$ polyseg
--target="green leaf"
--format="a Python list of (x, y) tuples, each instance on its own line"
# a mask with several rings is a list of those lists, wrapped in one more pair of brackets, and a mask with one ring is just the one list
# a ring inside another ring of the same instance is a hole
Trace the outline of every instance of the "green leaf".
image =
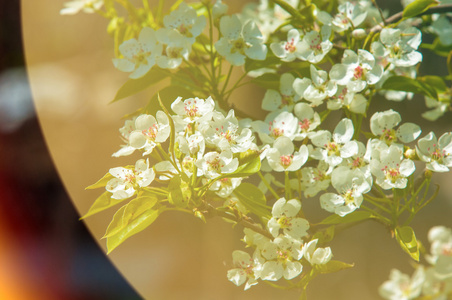
[(251, 212), (262, 218), (271, 218), (271, 207), (266, 205), (266, 200), (265, 196), (261, 190), (254, 185), (250, 183), (241, 183), (239, 187), (234, 190), (234, 194), (238, 197), (241, 203)]
[(89, 209), (87, 213), (79, 219), (81, 220), (92, 215), (105, 210), (121, 202), (126, 199), (119, 199), (121, 200), (111, 198), (112, 193), (106, 191), (99, 197), (98, 197)]
[(325, 229), (317, 232), (316, 232), (311, 239), (311, 240), (318, 239), (318, 245), (320, 245), (326, 243), (330, 241), (334, 238), (335, 230), (335, 226), (330, 226)]
[(180, 176), (174, 176), (170, 181), (168, 188), (170, 193), (168, 199), (170, 203), (178, 207), (184, 208), (188, 206), (188, 204), (192, 196), (192, 192), (189, 186), (185, 181), (181, 180)]
[(439, 38), (436, 38), (432, 44), (429, 44), (423, 43), (419, 46), (425, 49), (428, 49), (432, 51), (436, 54), (443, 57), (448, 57), (449, 54), (452, 50), (452, 45), (444, 45), (440, 42)]
[(408, 226), (404, 226), (402, 227), (397, 227), (395, 230), (395, 236), (400, 245), (403, 250), (411, 256), (414, 260), (419, 261), (419, 245), (414, 232), (412, 228)]
[(267, 89), (273, 89), (279, 91), (280, 87), (280, 80), (281, 76), (277, 74), (271, 73), (267, 73), (251, 80), (251, 82)]
[(443, 79), (440, 77), (439, 76), (427, 75), (428, 76), (417, 77), (417, 80), (426, 84), (433, 88), (438, 92), (436, 93), (442, 93), (446, 92), (448, 88)]
[(85, 188), (86, 190), (90, 189), (94, 189), (106, 186), (109, 180), (110, 180), (114, 177), (108, 172), (99, 180), (95, 183)]
[(447, 58), (447, 65), (448, 71), (450, 76), (452, 76), (452, 50), (451, 50), (448, 55)]
[(118, 91), (115, 97), (111, 102), (112, 103), (125, 98), (133, 95), (155, 84), (168, 77), (169, 73), (164, 71), (157, 66), (149, 71), (146, 75), (140, 78), (136, 79), (129, 79)]
[(247, 58), (246, 57), (245, 64), (245, 70), (247, 73), (253, 70), (255, 70), (263, 68), (271, 68), (271, 67), (281, 63), (281, 59), (275, 56), (274, 55), (274, 54), (269, 51), (265, 60), (255, 60)]
[(139, 197), (132, 200), (126, 205), (122, 207), (117, 211), (108, 227), (104, 238), (107, 238), (107, 255), (122, 243), (128, 238), (142, 231), (155, 221), (159, 214), (159, 210), (153, 209), (158, 200), (156, 197)]
[(354, 264), (350, 264), (343, 262), (334, 260), (330, 260), (328, 263), (321, 265), (317, 265), (316, 268), (321, 274), (325, 274), (337, 272), (342, 270), (354, 267)]
[(355, 211), (342, 217), (338, 215), (334, 214), (329, 216), (323, 220), (319, 223), (316, 225), (325, 225), (340, 224), (351, 223), (360, 221), (372, 218), (374, 218), (374, 217), (370, 212), (364, 211)]
[(415, 0), (415, 1), (406, 6), (404, 10), (403, 11), (403, 18), (405, 19), (414, 17), (424, 12), (430, 8), (431, 7), (438, 5), (440, 3), (436, 0)]
[(159, 105), (156, 103), (159, 103), (158, 98), (160, 96), (162, 104), (166, 107), (171, 107), (171, 105), (178, 97), (189, 98), (194, 96), (193, 92), (181, 87), (172, 85), (162, 89), (152, 97), (148, 103), (145, 108), (145, 112), (154, 116), (159, 109)]
[(410, 78), (402, 76), (392, 76), (385, 81), (381, 89), (386, 90), (393, 90), (410, 92), (427, 96), (436, 100), (438, 97), (436, 90), (429, 85), (423, 82)]

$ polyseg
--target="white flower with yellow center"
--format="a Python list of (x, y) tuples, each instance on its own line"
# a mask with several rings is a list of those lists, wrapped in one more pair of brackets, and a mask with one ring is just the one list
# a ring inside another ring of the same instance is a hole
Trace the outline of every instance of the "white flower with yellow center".
[(262, 257), (265, 261), (260, 274), (261, 280), (277, 281), (283, 277), (288, 280), (292, 279), (299, 275), (302, 271), (303, 267), (299, 260), (302, 258), (303, 254), (301, 250), (302, 246), (302, 242), (301, 241), (280, 235), (272, 241), (265, 243), (260, 250)]
[(311, 79), (307, 78), (296, 78), (293, 84), (293, 87), (297, 94), (308, 101), (311, 102), (311, 106), (318, 106), (322, 104), (324, 99), (331, 97), (335, 94), (337, 90), (337, 86), (335, 82), (328, 80), (328, 73), (322, 70), (317, 70), (311, 63), (310, 67)]
[(355, 93), (363, 91), (368, 84), (376, 84), (381, 78), (383, 73), (383, 69), (381, 65), (375, 63), (375, 58), (371, 53), (365, 50), (359, 49), (357, 54), (356, 52), (346, 49), (344, 53), (341, 64), (334, 64), (329, 73), (330, 78), (340, 85), (346, 86), (348, 91)]
[(421, 160), (427, 163), (426, 168), (432, 171), (437, 172), (448, 172), (450, 167), (452, 167), (452, 133), (446, 133), (441, 136), (438, 140), (433, 132), (430, 132), (428, 135), (422, 138), (418, 142), (418, 146), (416, 147), (417, 153)]
[(245, 290), (258, 283), (257, 280), (259, 277), (259, 262), (251, 258), (249, 254), (243, 251), (235, 250), (232, 254), (233, 258), (233, 262), (236, 268), (229, 270), (227, 274), (228, 279), (236, 285), (239, 286), (246, 282), (245, 286)]
[(162, 46), (158, 41), (154, 30), (148, 27), (144, 27), (139, 34), (138, 40), (134, 39), (131, 39), (124, 42), (119, 46), (119, 50), (123, 57), (124, 58), (117, 58), (113, 59), (114, 66), (121, 71), (126, 72), (133, 72), (128, 76), (133, 79), (143, 77), (155, 64), (157, 59), (162, 53)]
[(408, 181), (407, 179), (415, 170), (415, 165), (413, 161), (409, 159), (403, 159), (403, 153), (402, 148), (395, 145), (388, 146), (384, 143), (378, 143), (378, 149), (374, 149), (372, 152), (372, 157), (370, 164), (371, 173), (376, 177), (376, 183), (384, 189), (390, 189), (394, 188), (403, 189), (406, 187)]
[(129, 142), (130, 146), (136, 149), (143, 149), (144, 151), (143, 156), (151, 153), (156, 145), (165, 142), (169, 136), (171, 131), (168, 118), (163, 111), (158, 111), (156, 114), (156, 118), (151, 115), (144, 114), (139, 116), (135, 121), (135, 130), (131, 132), (129, 138)]
[(298, 57), (303, 60), (307, 61), (311, 63), (316, 64), (322, 61), (326, 54), (332, 49), (333, 45), (329, 39), (331, 35), (331, 27), (324, 25), (321, 29), (320, 33), (316, 31), (311, 31), (307, 33), (303, 38), (300, 44), (299, 48), (299, 53)]
[(298, 119), (290, 112), (283, 111), (273, 118), (267, 117), (266, 121), (262, 121), (258, 120), (251, 123), (251, 127), (254, 131), (258, 133), (259, 137), (263, 143), (272, 144), (278, 137), (285, 136), (291, 139), (289, 140), (294, 140), (297, 135), (299, 131)]
[(277, 172), (288, 171), (296, 171), (301, 168), (302, 165), (304, 165), (308, 158), (309, 154), (308, 149), (306, 145), (302, 145), (299, 149), (299, 151), (294, 152), (294, 145), (289, 137), (282, 136), (274, 140), (273, 147), (268, 150), (266, 156), (269, 164), (272, 169)]
[(140, 188), (148, 186), (155, 178), (155, 174), (153, 169), (149, 167), (149, 161), (146, 161), (143, 159), (137, 161), (133, 170), (131, 169), (121, 167), (111, 168), (108, 172), (116, 178), (109, 180), (106, 186), (106, 190), (112, 193), (111, 198), (120, 200), (129, 198)]
[(342, 162), (344, 158), (348, 158), (357, 154), (359, 149), (356, 141), (352, 141), (354, 130), (352, 121), (349, 119), (344, 119), (339, 122), (332, 135), (330, 131), (325, 130), (321, 130), (308, 135), (311, 141), (317, 148), (310, 153), (312, 157), (318, 160), (323, 160), (331, 166), (337, 166)]
[(238, 159), (233, 157), (232, 152), (228, 150), (219, 153), (214, 151), (206, 153), (204, 156), (196, 161), (195, 164), (199, 169), (204, 176), (210, 179), (216, 178), (222, 174), (231, 173), (235, 171), (238, 166)]
[(207, 121), (211, 119), (215, 104), (212, 98), (208, 97), (207, 99), (193, 98), (182, 100), (182, 97), (178, 97), (171, 105), (171, 109), (178, 115), (172, 117), (175, 123), (176, 131), (183, 131), (187, 125), (194, 122), (198, 122)]
[(286, 201), (286, 198), (279, 198), (274, 204), (272, 210), (272, 218), (268, 221), (267, 225), (269, 230), (271, 234), (275, 237), (279, 236), (281, 228), (284, 234), (289, 236), (295, 239), (300, 239), (307, 235), (307, 231), (310, 227), (308, 221), (302, 218), (298, 218), (296, 217), (301, 208), (301, 204), (299, 200), (293, 199)]
[(194, 44), (196, 37), (200, 35), (206, 25), (206, 19), (204, 15), (197, 16), (195, 9), (189, 6), (184, 2), (182, 2), (177, 9), (173, 11), (168, 15), (164, 16), (163, 21), (166, 28), (176, 30), (186, 39), (189, 44)]
[(271, 43), (270, 47), (274, 54), (278, 57), (283, 61), (288, 62), (294, 61), (296, 58), (300, 58), (301, 52), (301, 43), (300, 32), (296, 29), (290, 29), (287, 35), (287, 41), (283, 41), (278, 43)]
[(400, 126), (397, 130), (393, 129), (401, 122), (401, 117), (399, 113), (391, 109), (383, 112), (378, 112), (372, 115), (370, 122), (370, 127), (371, 131), (374, 135), (379, 136), (382, 141), (389, 145), (395, 143), (399, 140), (404, 143), (408, 143), (413, 141), (421, 134), (421, 130), (419, 126), (413, 123), (405, 123)]
[(320, 198), (320, 203), (322, 208), (330, 212), (333, 212), (342, 217), (354, 211), (359, 208), (363, 200), (363, 196), (362, 195), (370, 191), (371, 186), (363, 173), (359, 169), (351, 170), (347, 167), (343, 166), (339, 166), (332, 172), (331, 179), (332, 186), (336, 189), (337, 193), (329, 193), (323, 194)]
[(237, 66), (245, 64), (245, 58), (248, 57), (254, 60), (264, 60), (267, 53), (267, 48), (264, 43), (262, 35), (255, 23), (251, 21), (247, 21), (243, 26), (236, 14), (231, 16), (223, 16), (220, 20), (220, 30), (222, 37), (215, 43), (215, 47), (218, 53), (226, 58), (232, 65)]

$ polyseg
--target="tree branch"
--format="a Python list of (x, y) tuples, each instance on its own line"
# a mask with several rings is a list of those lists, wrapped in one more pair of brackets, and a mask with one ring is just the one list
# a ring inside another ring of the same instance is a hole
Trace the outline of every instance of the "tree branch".
[[(424, 12), (418, 15), (417, 17), (439, 13), (443, 13), (452, 12), (452, 4), (443, 4), (445, 5), (440, 5), (430, 8)], [(398, 22), (403, 16), (403, 11), (400, 12), (395, 14), (385, 20), (386, 24), (390, 24)], [(383, 24), (379, 24), (371, 28), (370, 32), (373, 33), (380, 31), (381, 31), (384, 25)]]

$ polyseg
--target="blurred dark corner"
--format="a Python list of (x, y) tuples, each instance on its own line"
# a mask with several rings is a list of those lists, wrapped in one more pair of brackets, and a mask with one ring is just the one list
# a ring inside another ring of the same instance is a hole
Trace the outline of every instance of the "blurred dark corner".
[[(9, 278), (13, 280), (24, 280), (15, 284), (23, 287), (34, 286), (43, 293), (32, 293), (29, 299), (139, 299), (139, 297), (117, 271), (98, 247), (82, 222), (78, 220), (78, 216), (59, 179), (45, 144), (34, 109), (25, 69), (21, 35), (20, 0), (5, 1), (0, 0), (0, 233), (3, 237), (0, 243), (0, 255), (9, 249), (13, 249), (16, 261), (10, 262), (15, 270), (9, 274), (18, 272), (27, 275), (21, 279)], [(14, 300), (25, 297), (9, 296)], [(5, 283), (0, 288), (6, 289)]]

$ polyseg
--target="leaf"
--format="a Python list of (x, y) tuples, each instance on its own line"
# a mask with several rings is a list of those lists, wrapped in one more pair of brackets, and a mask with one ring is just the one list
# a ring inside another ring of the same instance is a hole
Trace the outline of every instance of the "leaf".
[(392, 76), (385, 81), (381, 89), (386, 90), (393, 90), (410, 92), (427, 96), (436, 100), (438, 97), (436, 90), (430, 86), (418, 80), (402, 76)]
[(275, 65), (281, 63), (281, 59), (275, 56), (274, 55), (273, 53), (269, 51), (265, 60), (254, 60), (247, 58), (246, 57), (245, 64), (245, 72), (247, 73), (253, 70), (255, 70), (263, 68), (270, 68)]
[(98, 197), (89, 209), (87, 213), (79, 219), (81, 220), (92, 215), (105, 210), (121, 202), (126, 199), (112, 199), (111, 197), (112, 193), (106, 191), (99, 197)]
[(114, 178), (108, 171), (100, 180), (99, 180), (95, 183), (85, 188), (85, 190), (92, 189), (100, 188), (101, 187), (105, 187), (107, 185), (108, 181)]
[(450, 76), (452, 76), (452, 50), (451, 50), (448, 55), (447, 58), (447, 65), (448, 71)]
[(326, 243), (330, 241), (334, 238), (335, 230), (335, 226), (330, 226), (325, 229), (317, 232), (316, 232), (311, 239), (311, 240), (318, 239), (318, 245), (320, 245)]
[(356, 222), (368, 219), (374, 218), (374, 217), (370, 212), (364, 211), (355, 211), (349, 214), (348, 214), (343, 217), (340, 216), (335, 214), (329, 216), (316, 225), (319, 225), (342, 224)]
[(328, 263), (321, 265), (317, 265), (316, 268), (321, 274), (325, 274), (337, 272), (342, 270), (354, 267), (354, 264), (350, 264), (343, 262), (334, 260), (330, 260)]
[(241, 203), (251, 212), (262, 218), (271, 218), (271, 207), (266, 205), (266, 199), (264, 193), (258, 188), (254, 185), (250, 183), (241, 183), (239, 187), (234, 190), (234, 194), (238, 197)]
[(111, 253), (111, 252), (128, 238), (142, 231), (154, 222), (160, 213), (159, 210), (153, 209), (158, 200), (156, 197), (137, 197), (129, 202), (128, 204), (122, 207), (117, 211), (108, 227), (104, 238), (107, 238), (107, 254)]
[(189, 186), (185, 181), (181, 180), (180, 176), (174, 176), (170, 181), (168, 188), (170, 193), (168, 199), (170, 203), (178, 207), (184, 208), (187, 207), (192, 195), (192, 192)]
[(431, 7), (438, 5), (440, 3), (436, 0), (415, 0), (415, 1), (406, 6), (404, 10), (403, 11), (403, 18), (405, 19), (414, 17), (419, 15), (427, 10)]
[(415, 236), (415, 234), (412, 228), (408, 226), (405, 226), (401, 227), (397, 227), (395, 230), (395, 236), (400, 245), (403, 250), (411, 256), (414, 260), (419, 261), (419, 245)]
[(271, 73), (267, 73), (251, 80), (251, 82), (267, 89), (273, 89), (279, 91), (280, 87), (280, 80), (281, 76), (277, 74)]
[(151, 69), (147, 74), (140, 78), (136, 79), (130, 79), (120, 88), (116, 94), (114, 99), (109, 103), (112, 103), (125, 98), (133, 95), (159, 82), (169, 76), (170, 74), (157, 67)]
[(181, 87), (171, 85), (162, 89), (152, 97), (148, 103), (145, 108), (145, 113), (155, 115), (159, 109), (158, 100), (159, 95), (162, 103), (166, 107), (170, 107), (173, 102), (179, 97), (187, 98), (194, 97), (193, 92)]
[(445, 83), (443, 79), (440, 77), (439, 76), (427, 75), (428, 76), (417, 77), (417, 80), (426, 84), (433, 88), (438, 92), (436, 93), (441, 93), (446, 92), (448, 88)]

